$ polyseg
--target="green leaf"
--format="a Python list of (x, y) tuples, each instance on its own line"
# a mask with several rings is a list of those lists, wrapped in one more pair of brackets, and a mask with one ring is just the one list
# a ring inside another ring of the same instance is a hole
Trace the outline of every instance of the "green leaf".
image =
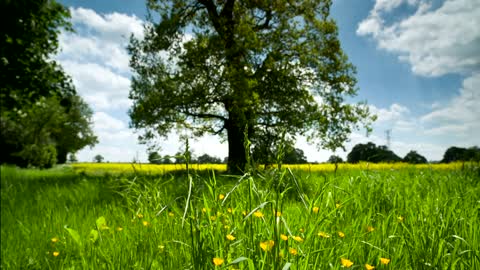
[(289, 262), (287, 262), (282, 269), (282, 270), (286, 270), (290, 269), (291, 263)]
[(91, 240), (94, 243), (98, 240), (99, 236), (99, 234), (97, 230), (93, 229), (92, 229), (89, 235), (90, 242)]
[(101, 229), (102, 227), (106, 226), (106, 221), (104, 217), (102, 216), (100, 217), (96, 220), (96, 223), (97, 229)]
[(79, 234), (76, 230), (68, 228), (65, 226), (64, 228), (66, 229), (74, 241), (80, 246), (82, 246), (82, 242)]
[(237, 264), (243, 261), (249, 260), (248, 258), (244, 257), (240, 257), (236, 259), (229, 263), (228, 265)]

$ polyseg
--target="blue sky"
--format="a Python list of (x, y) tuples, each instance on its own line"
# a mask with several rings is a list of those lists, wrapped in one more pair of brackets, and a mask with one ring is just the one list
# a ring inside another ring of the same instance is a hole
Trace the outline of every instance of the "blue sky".
[[(374, 131), (368, 138), (362, 130), (354, 132), (346, 146), (347, 152), (339, 151), (335, 154), (344, 157), (355, 144), (371, 141), (382, 145), (386, 144), (385, 130), (391, 130), (391, 149), (401, 156), (413, 149), (431, 160), (440, 160), (448, 147), (455, 146), (467, 147), (480, 144), (480, 41), (480, 2), (476, 0), (373, 0), (366, 1), (334, 0), (330, 16), (338, 22), (341, 45), (352, 63), (356, 66), (359, 91), (354, 101), (366, 100), (378, 119), (374, 126)], [(94, 128), (101, 142), (93, 148), (82, 149), (77, 155), (80, 161), (89, 161), (97, 154), (101, 154), (109, 161), (131, 161), (135, 158), (146, 162), (146, 146), (137, 144), (137, 134), (128, 127), (129, 118), (127, 112), (131, 104), (128, 98), (131, 72), (128, 66), (128, 55), (125, 49), (130, 33), (142, 38), (142, 24), (146, 15), (145, 1), (125, 1), (121, 0), (101, 1), (79, 0), (60, 0), (70, 8), (75, 33), (62, 33), (60, 37), (61, 52), (55, 57), (72, 77), (78, 92), (94, 109)], [(207, 136), (193, 142), (194, 154), (208, 153), (222, 158), (227, 155), (227, 145), (217, 137)], [(325, 161), (333, 153), (308, 145), (302, 137), (296, 143), (305, 153), (309, 161)], [(176, 153), (181, 146), (174, 132), (167, 139), (158, 141), (162, 155)]]

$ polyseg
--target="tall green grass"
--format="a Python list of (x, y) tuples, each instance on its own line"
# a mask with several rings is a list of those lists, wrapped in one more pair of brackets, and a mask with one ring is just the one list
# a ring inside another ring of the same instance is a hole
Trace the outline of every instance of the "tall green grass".
[[(68, 168), (40, 171), (1, 167), (1, 267), (7, 269), (213, 269), (342, 269), (342, 258), (353, 262), (352, 268), (364, 268), (366, 263), (380, 269), (480, 269), (480, 172), (477, 166), (463, 170), (445, 171), (409, 169), (383, 171), (338, 171), (334, 173), (310, 173), (302, 171), (272, 170), (253, 175), (247, 174), (242, 177), (220, 176), (214, 173), (188, 174), (184, 172), (161, 175), (115, 175), (95, 176), (79, 174)], [(388, 264), (382, 264), (381, 258), (390, 260)]]

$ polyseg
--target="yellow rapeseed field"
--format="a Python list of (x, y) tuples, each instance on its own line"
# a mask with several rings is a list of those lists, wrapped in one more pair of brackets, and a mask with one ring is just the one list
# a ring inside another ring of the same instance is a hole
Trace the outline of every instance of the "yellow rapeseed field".
[[(130, 163), (75, 163), (71, 165), (76, 171), (91, 174), (117, 173), (124, 174), (133, 173), (162, 174), (174, 171), (185, 170), (186, 164), (152, 164)], [(416, 165), (405, 163), (375, 163), (361, 162), (356, 164), (342, 163), (338, 163), (338, 170), (395, 170), (411, 168), (419, 169), (452, 170), (461, 169), (465, 164), (460, 162), (444, 164), (420, 164)], [(335, 164), (323, 163), (325, 164), (287, 164), (282, 166), (293, 170), (312, 172), (327, 172), (335, 170)], [(226, 171), (226, 164), (190, 164), (188, 168), (199, 171), (212, 170), (223, 172)]]

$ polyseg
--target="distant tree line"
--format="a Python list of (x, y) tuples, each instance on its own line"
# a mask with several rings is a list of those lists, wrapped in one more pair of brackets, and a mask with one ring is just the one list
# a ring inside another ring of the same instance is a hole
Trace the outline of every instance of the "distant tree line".
[[(402, 158), (386, 147), (381, 145), (378, 146), (371, 142), (355, 145), (351, 151), (347, 156), (347, 163), (356, 163), (363, 161), (376, 163), (383, 162), (404, 162), (414, 164), (420, 164), (428, 162), (426, 158), (417, 152), (413, 150), (409, 152)], [(445, 153), (443, 159), (439, 162), (448, 163), (458, 161), (480, 161), (480, 149), (476, 146), (474, 146), (469, 148), (453, 147), (448, 148)], [(342, 162), (341, 158), (336, 156), (331, 156), (328, 162), (335, 163)]]
[[(367, 144), (356, 144), (347, 156), (346, 162), (351, 163), (357, 163), (361, 161), (376, 163), (385, 162), (403, 162), (413, 164), (421, 164), (428, 163), (427, 159), (416, 151), (412, 150), (402, 158), (383, 145), (376, 145), (369, 141)], [(443, 159), (438, 162), (447, 163), (461, 161), (480, 161), (480, 147), (474, 146), (469, 148), (453, 147), (448, 148), (445, 153)], [(285, 164), (303, 164), (308, 163), (307, 159), (304, 154), (303, 150), (294, 147), (290, 144), (285, 144), (283, 151), (281, 162)], [(173, 156), (166, 155), (162, 157), (158, 152), (150, 152), (148, 155), (149, 162), (153, 164), (183, 164), (186, 162), (184, 153), (178, 152)], [(257, 148), (253, 147), (252, 156), (255, 163), (269, 165), (276, 164), (278, 161), (271, 150), (262, 152)], [(226, 164), (228, 160), (227, 156), (223, 159), (206, 154), (196, 157), (189, 151), (189, 163), (208, 164)], [(331, 155), (326, 163), (343, 163), (344, 161), (340, 156)]]

